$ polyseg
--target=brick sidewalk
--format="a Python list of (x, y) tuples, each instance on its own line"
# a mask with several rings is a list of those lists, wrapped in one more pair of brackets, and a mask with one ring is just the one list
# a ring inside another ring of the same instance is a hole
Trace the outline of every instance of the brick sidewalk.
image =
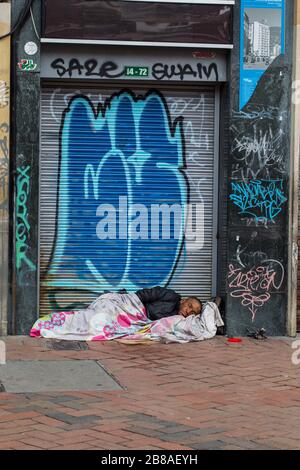
[(114, 342), (108, 343), (90, 343), (87, 351), (67, 351), (49, 350), (49, 340), (16, 337), (6, 339), (9, 361), (75, 360), (97, 360), (121, 385), (123, 390), (110, 392), (75, 392), (32, 394), (16, 394), (0, 393), (0, 449), (104, 449), (108, 450), (141, 449), (164, 449), (173, 450), (196, 449), (300, 449), (300, 366), (293, 366), (291, 360), (292, 351), (290, 339), (270, 339), (266, 343), (245, 338), (241, 344), (229, 344), (223, 336), (199, 343), (165, 345), (155, 344), (130, 346)]

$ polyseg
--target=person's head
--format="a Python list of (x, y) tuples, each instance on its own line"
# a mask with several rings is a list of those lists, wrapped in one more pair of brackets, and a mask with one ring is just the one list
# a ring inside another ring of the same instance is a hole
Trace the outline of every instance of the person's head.
[(190, 298), (185, 298), (181, 300), (180, 305), (179, 312), (182, 316), (187, 317), (191, 315), (198, 315), (200, 314), (202, 309), (202, 305), (201, 301), (197, 298), (195, 297), (188, 297)]

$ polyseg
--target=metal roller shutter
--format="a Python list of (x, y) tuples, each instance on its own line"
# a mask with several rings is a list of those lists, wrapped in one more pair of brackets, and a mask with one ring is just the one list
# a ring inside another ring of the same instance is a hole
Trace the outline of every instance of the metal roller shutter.
[[(156, 285), (169, 286), (183, 295), (199, 296), (203, 301), (211, 296), (215, 288), (216, 244), (215, 238), (217, 217), (215, 203), (218, 186), (217, 177), (218, 173), (215, 143), (218, 138), (215, 88), (161, 87), (151, 90), (134, 85), (129, 90), (115, 84), (109, 88), (102, 85), (85, 87), (80, 89), (68, 86), (64, 88), (44, 87), (42, 95), (40, 183), (40, 313), (44, 315), (54, 310), (79, 308), (89, 303), (104, 290), (116, 291), (123, 288), (131, 291)], [(153, 223), (158, 220), (153, 214), (160, 203), (173, 208), (182, 206), (187, 202), (193, 205), (193, 223), (197, 223), (196, 242), (187, 241), (181, 228), (174, 237), (175, 223), (171, 213), (169, 234)], [(125, 239), (126, 223), (131, 228), (132, 213), (126, 213), (126, 204), (140, 204), (135, 207), (136, 232), (140, 233), (141, 239)], [(109, 232), (110, 239), (104, 239), (103, 232)], [(116, 208), (115, 214), (106, 210)]]

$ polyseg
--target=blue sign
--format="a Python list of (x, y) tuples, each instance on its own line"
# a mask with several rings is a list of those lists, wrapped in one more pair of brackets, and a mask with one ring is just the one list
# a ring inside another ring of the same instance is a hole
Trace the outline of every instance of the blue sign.
[(240, 109), (242, 109), (249, 100), (255, 90), (259, 80), (271, 64), (280, 54), (284, 53), (285, 45), (285, 0), (280, 0), (276, 1), (270, 0), (241, 0), (241, 34), (240, 45), (241, 43), (240, 56), (241, 69), (240, 78)]

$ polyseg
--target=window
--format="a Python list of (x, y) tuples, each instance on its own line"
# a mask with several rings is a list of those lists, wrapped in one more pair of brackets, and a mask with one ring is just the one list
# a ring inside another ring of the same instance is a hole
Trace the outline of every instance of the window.
[(167, 1), (129, 0), (120, 1), (84, 0), (44, 0), (44, 38), (74, 39), (120, 41), (149, 42), (170, 43), (225, 44), (232, 44), (232, 7), (224, 2), (217, 4), (192, 2), (188, 3)]

